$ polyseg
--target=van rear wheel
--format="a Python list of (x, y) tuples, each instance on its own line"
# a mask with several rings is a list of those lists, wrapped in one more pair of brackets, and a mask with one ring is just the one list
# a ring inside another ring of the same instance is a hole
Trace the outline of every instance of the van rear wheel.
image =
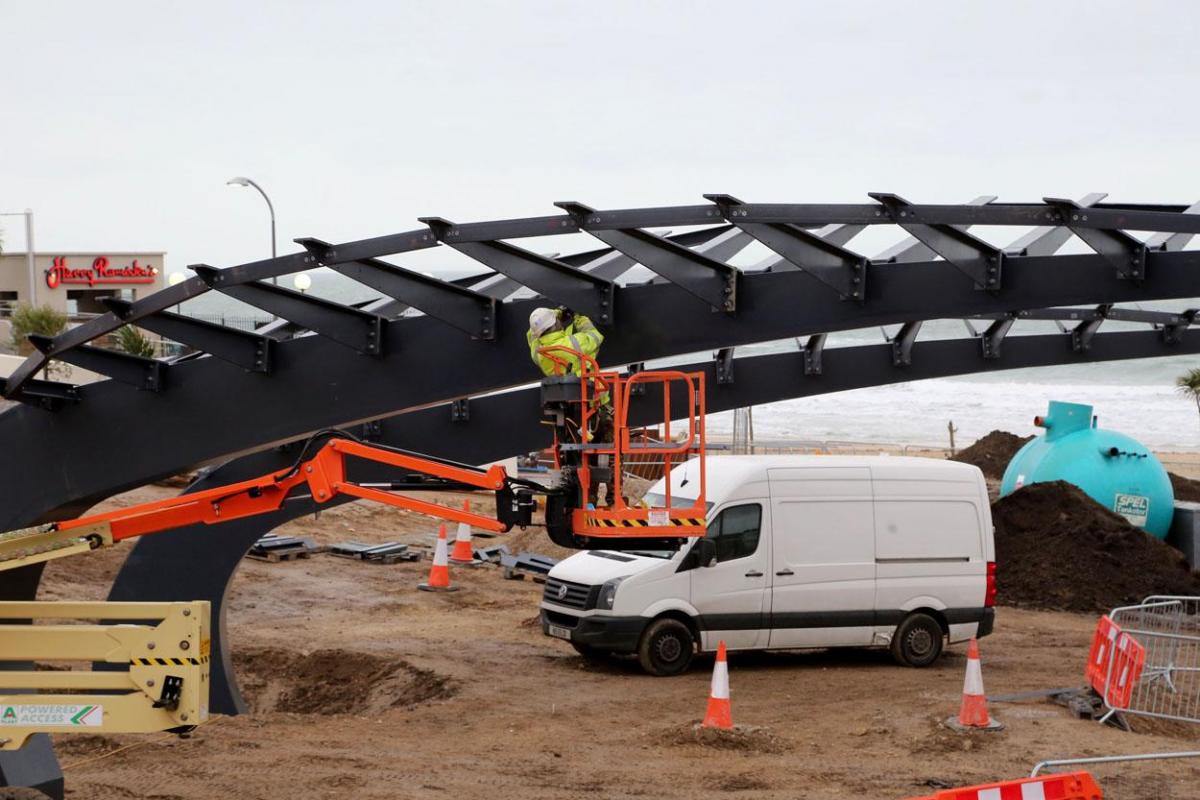
[(661, 618), (652, 622), (643, 633), (638, 650), (638, 661), (645, 671), (656, 676), (670, 676), (680, 674), (688, 669), (695, 652), (695, 640), (688, 626), (679, 620), (670, 618)]
[(891, 643), (891, 651), (894, 658), (900, 665), (912, 667), (926, 667), (933, 663), (940, 655), (943, 649), (944, 633), (939, 623), (929, 615), (921, 613), (914, 613), (906, 617), (898, 627)]

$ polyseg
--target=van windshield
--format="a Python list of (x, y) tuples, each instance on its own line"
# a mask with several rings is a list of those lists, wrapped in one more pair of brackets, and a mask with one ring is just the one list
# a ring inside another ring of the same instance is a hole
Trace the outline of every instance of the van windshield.
[[(642, 501), (652, 507), (661, 508), (666, 507), (667, 499), (665, 494), (652, 492), (644, 495)], [(673, 494), (671, 498), (671, 507), (678, 508), (692, 507), (696, 503), (696, 498), (692, 497), (691, 498)], [(713, 502), (706, 502), (705, 507), (706, 512), (710, 510), (714, 504)]]

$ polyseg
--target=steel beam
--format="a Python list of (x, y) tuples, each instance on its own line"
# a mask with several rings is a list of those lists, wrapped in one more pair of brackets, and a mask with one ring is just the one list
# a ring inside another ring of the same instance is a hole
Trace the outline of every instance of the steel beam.
[(495, 338), (496, 300), (465, 287), (435, 278), (372, 258), (350, 261), (339, 261), (338, 248), (327, 242), (309, 237), (294, 240), (317, 258), (319, 262), (360, 283), (373, 288), (391, 298), (480, 339), (491, 340)]
[[(908, 263), (933, 259), (938, 255), (926, 245), (910, 235), (904, 239), (871, 259), (874, 263)], [(981, 195), (968, 202), (968, 205), (986, 205), (998, 199), (995, 195)], [(969, 230), (969, 225), (957, 226), (964, 231)]]
[[(1051, 255), (1059, 250), (1070, 238), (1072, 234), (1071, 229), (1057, 225), (1035, 227), (1003, 249), (1008, 255)], [(1108, 195), (1105, 193), (1089, 193), (1076, 202), (1080, 208), (1089, 208), (1102, 201)]]
[(906, 367), (912, 364), (912, 352), (916, 338), (924, 322), (917, 320), (905, 322), (891, 341), (893, 366)]
[[(387, 359), (345, 359), (344, 346), (319, 336), (306, 336), (278, 343), (276, 367), (267, 381), (214, 359), (195, 359), (172, 365), (170, 404), (104, 381), (87, 386), (84, 402), (57, 417), (19, 406), (0, 414), (0, 439), (13, 451), (88, 452), (88, 459), (61, 458), (52, 463), (0, 461), (0, 478), (9, 489), (0, 511), (0, 529), (24, 527), (56, 511), (59, 515), (88, 502), (207, 461), (288, 440), (322, 428), (369, 420), (457, 397), (482, 395), (534, 380), (539, 374), (529, 357), (523, 331), (534, 301), (502, 303), (495, 343), (446, 336), (443, 322), (423, 317), (404, 318), (385, 328)], [(697, 313), (695, 298), (675, 285), (658, 283), (622, 289), (623, 323), (607, 335), (602, 354), (605, 364), (617, 365), (833, 331), (1047, 306), (1143, 301), (1200, 295), (1200, 252), (1150, 252), (1155, 279), (1140, 285), (1118, 279), (1106, 261), (1096, 254), (1012, 258), (1008, 266), (1003, 297), (974, 290), (951, 264), (930, 262), (878, 269), (872, 280), (876, 299), (864, 305), (832, 302), (825, 294), (811, 292), (811, 278), (793, 270), (743, 275), (739, 315)]]
[[(20, 391), (15, 394), (14, 400), (37, 408), (49, 411), (58, 411), (66, 405), (79, 402), (83, 396), (79, 385), (44, 380), (30, 379), (25, 382)], [(0, 393), (3, 393), (7, 380), (0, 377)]]
[(109, 377), (122, 383), (153, 392), (159, 392), (163, 387), (167, 365), (157, 360), (103, 348), (85, 345), (59, 350), (56, 346), (57, 339), (30, 333), (28, 340), (44, 355)]
[[(599, 212), (581, 203), (566, 200), (555, 204), (570, 213), (580, 228), (636, 261), (662, 277), (721, 311), (732, 312), (736, 310), (739, 270), (637, 227), (610, 227), (620, 224), (620, 214), (613, 212)], [(710, 208), (706, 221), (711, 223), (716, 211)]]
[(865, 299), (868, 259), (803, 228), (785, 224), (755, 224), (738, 222), (739, 208), (744, 203), (736, 198), (725, 194), (705, 194), (705, 198), (717, 205), (723, 217), (750, 235), (798, 269), (802, 270), (836, 292), (841, 300), (853, 300), (861, 302)]
[(230, 270), (222, 270), (206, 265), (191, 265), (192, 269), (215, 290), (312, 331), (339, 344), (366, 355), (379, 356), (384, 352), (383, 330), (385, 322), (380, 316), (299, 292), (256, 281), (239, 284), (230, 282), (224, 274)]
[(458, 229), (454, 224), (440, 217), (424, 217), (419, 220), (428, 225), (438, 240), (541, 295), (556, 305), (561, 305), (582, 312), (601, 325), (611, 325), (615, 321), (614, 296), (615, 287), (613, 283), (553, 258), (540, 255), (503, 241), (458, 241)]
[(960, 226), (924, 222), (913, 204), (897, 195), (888, 193), (868, 193), (873, 198), (880, 202), (890, 219), (948, 262), (954, 265), (974, 282), (976, 289), (997, 290), (1001, 288), (1004, 253), (996, 247), (972, 235)]
[[(171, 340), (188, 346), (228, 362), (248, 371), (266, 373), (270, 371), (270, 359), (273, 340), (265, 336), (174, 313), (159, 312), (139, 318), (136, 325)], [(101, 300), (117, 318), (125, 319), (131, 316), (133, 307), (131, 302), (115, 297), (106, 297)]]
[(1045, 198), (1045, 203), (1057, 212), (1057, 219), (1096, 252), (1112, 263), (1120, 277), (1140, 282), (1146, 278), (1146, 245), (1120, 229), (1090, 226), (1086, 224), (1098, 216), (1094, 209), (1085, 209), (1073, 200), (1058, 198)]

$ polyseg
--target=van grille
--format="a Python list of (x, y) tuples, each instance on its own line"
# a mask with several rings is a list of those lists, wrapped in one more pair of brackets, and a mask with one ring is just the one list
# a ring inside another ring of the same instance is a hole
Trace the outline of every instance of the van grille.
[[(547, 578), (544, 590), (543, 599), (548, 602), (582, 610), (592, 607), (593, 587), (583, 584), (571, 582), (553, 578)], [(565, 587), (565, 595), (563, 591)]]

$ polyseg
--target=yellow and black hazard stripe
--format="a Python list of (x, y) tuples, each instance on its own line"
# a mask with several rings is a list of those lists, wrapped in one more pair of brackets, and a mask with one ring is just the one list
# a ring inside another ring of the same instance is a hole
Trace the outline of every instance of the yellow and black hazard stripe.
[(207, 664), (211, 658), (207, 655), (196, 658), (131, 658), (130, 663), (135, 666), (196, 666)]
[[(588, 522), (591, 527), (621, 528), (638, 527), (651, 527), (647, 519), (606, 519), (590, 518)], [(690, 526), (701, 527), (705, 526), (704, 518), (674, 518), (669, 520), (669, 526), (680, 527)], [(665, 526), (653, 526), (657, 527), (667, 527)]]

